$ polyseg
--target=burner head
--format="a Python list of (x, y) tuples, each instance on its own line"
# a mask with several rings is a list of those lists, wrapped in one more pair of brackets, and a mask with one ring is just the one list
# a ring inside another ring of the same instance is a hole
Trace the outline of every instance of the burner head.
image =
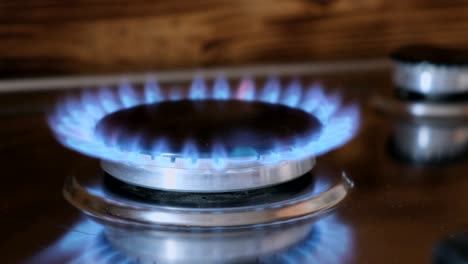
[(48, 120), (60, 142), (71, 148), (101, 160), (102, 167), (106, 172), (122, 181), (139, 186), (157, 189), (186, 192), (222, 192), (261, 188), (278, 184), (295, 179), (311, 170), (314, 164), (314, 158), (344, 144), (353, 137), (357, 130), (359, 122), (358, 110), (355, 106), (343, 107), (341, 97), (337, 94), (327, 95), (319, 85), (304, 88), (297, 79), (284, 87), (277, 78), (271, 78), (258, 92), (255, 82), (248, 78), (241, 80), (237, 89), (231, 89), (226, 79), (218, 78), (213, 83), (213, 87), (209, 89), (203, 79), (195, 79), (187, 93), (174, 88), (161, 90), (156, 82), (151, 81), (139, 90), (123, 82), (117, 90), (105, 89), (83, 92), (79, 98), (72, 97), (62, 102)]
[[(217, 152), (217, 146), (221, 146), (228, 157), (256, 156), (273, 151), (281, 151), (296, 147), (300, 147), (299, 142), (307, 142), (313, 140), (319, 134), (321, 127), (320, 121), (314, 116), (302, 110), (293, 108), (283, 105), (249, 101), (204, 99), (206, 100), (189, 100), (169, 101), (145, 105), (141, 105), (115, 112), (105, 117), (97, 124), (96, 133), (107, 144), (116, 146), (125, 151), (131, 151), (137, 149), (146, 154), (169, 155), (196, 155), (200, 157), (211, 157), (213, 152)], [(129, 138), (138, 138), (138, 142), (129, 143)]]
[(467, 81), (468, 71), (468, 50), (452, 49), (441, 47), (425, 45), (414, 45), (400, 48), (393, 53), (392, 57), (394, 64), (394, 82), (397, 87), (397, 94), (401, 99), (410, 100), (422, 100), (446, 102), (459, 101), (465, 101), (468, 97), (468, 85)]
[[(255, 101), (204, 99), (206, 100), (178, 100), (137, 106), (115, 112), (103, 118), (96, 126), (96, 133), (104, 143), (130, 153), (138, 150), (136, 155), (142, 154), (156, 159), (167, 158), (173, 161), (175, 168), (169, 173), (166, 165), (163, 169), (159, 166), (141, 166), (103, 161), (102, 166), (104, 170), (116, 178), (134, 185), (150, 188), (186, 192), (219, 192), (245, 190), (260, 188), (282, 183), (296, 178), (312, 169), (314, 158), (300, 159), (287, 162), (275, 162), (275, 156), (301, 147), (299, 143), (312, 141), (320, 133), (321, 123), (317, 118), (300, 109), (295, 109), (287, 106)], [(258, 160), (272, 159), (273, 164), (264, 164), (258, 167)], [(229, 163), (221, 166), (218, 163)], [(138, 138), (135, 143), (130, 141)]]

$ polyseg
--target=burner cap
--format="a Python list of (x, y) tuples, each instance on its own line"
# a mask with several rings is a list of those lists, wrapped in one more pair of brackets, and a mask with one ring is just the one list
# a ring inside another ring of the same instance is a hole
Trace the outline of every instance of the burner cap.
[[(192, 150), (202, 157), (211, 155), (212, 151), (218, 146), (222, 146), (227, 155), (232, 157), (261, 155), (270, 151), (294, 147), (300, 142), (306, 142), (314, 138), (320, 132), (321, 124), (316, 117), (302, 110), (293, 108), (283, 105), (255, 101), (223, 100), (205, 99), (207, 100), (187, 100), (171, 101), (137, 106), (115, 112), (103, 118), (96, 126), (96, 133), (108, 144), (114, 144), (126, 151), (132, 151), (136, 149), (143, 153), (154, 154), (156, 146), (165, 145), (162, 149), (158, 149), (157, 154), (189, 155)], [(138, 139), (137, 143), (128, 143), (133, 139)]]

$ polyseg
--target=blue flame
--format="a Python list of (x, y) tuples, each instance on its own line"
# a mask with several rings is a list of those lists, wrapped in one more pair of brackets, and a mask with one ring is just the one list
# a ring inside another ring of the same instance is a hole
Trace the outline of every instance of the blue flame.
[[(128, 256), (114, 248), (105, 237), (104, 232), (104, 226), (90, 220), (85, 219), (79, 222), (58, 240), (41, 252), (30, 259), (29, 263), (51, 263), (96, 264), (123, 264), (140, 263), (138, 257), (134, 256)], [(348, 225), (342, 223), (336, 216), (332, 215), (312, 223), (311, 231), (305, 238), (305, 239), (290, 247), (259, 258), (260, 263), (275, 263), (298, 264), (323, 263), (336, 264), (343, 263), (351, 257), (353, 247), (352, 240), (352, 234)], [(215, 230), (219, 235), (223, 236), (223, 231)], [(282, 228), (280, 225), (275, 228)]]
[(213, 156), (213, 163), (215, 168), (220, 169), (224, 168), (225, 166), (225, 161), (228, 156), (225, 150), (222, 145), (216, 144), (213, 147), (213, 152), (212, 150)]
[[(178, 87), (162, 90), (155, 78), (149, 79), (142, 89), (137, 89), (129, 83), (124, 81), (115, 89), (105, 87), (101, 89), (84, 91), (80, 96), (67, 98), (57, 105), (56, 111), (49, 117), (49, 123), (59, 141), (68, 147), (90, 156), (108, 160), (117, 161), (148, 162), (148, 158), (143, 155), (134, 155), (142, 152), (138, 147), (139, 135), (125, 135), (128, 140), (125, 145), (131, 148), (124, 151), (116, 144), (110, 145), (95, 133), (95, 125), (105, 116), (116, 111), (142, 104), (154, 103), (166, 100), (173, 100), (188, 99), (197, 100), (214, 98), (220, 100), (234, 99), (250, 101), (261, 101), (276, 104), (282, 104), (305, 111), (317, 117), (322, 124), (322, 132), (313, 141), (303, 142), (298, 141), (294, 146), (288, 146), (290, 151), (284, 151), (285, 146), (272, 149), (270, 155), (259, 160), (266, 163), (286, 161), (320, 155), (341, 146), (351, 139), (357, 131), (359, 120), (359, 113), (355, 106), (341, 107), (341, 97), (337, 94), (327, 95), (320, 84), (316, 84), (306, 87), (298, 80), (294, 80), (282, 87), (280, 80), (274, 77), (270, 78), (258, 92), (253, 78), (243, 78), (237, 88), (233, 89), (225, 78), (220, 77), (215, 80), (213, 86), (209, 87), (203, 78), (197, 76), (192, 83), (187, 94)], [(170, 152), (163, 139), (154, 143), (149, 160), (162, 160), (158, 157)], [(211, 158), (217, 162), (213, 166), (221, 169), (228, 156), (222, 145), (214, 147)], [(188, 141), (185, 150), (181, 155), (189, 160), (193, 160), (195, 165), (200, 155)], [(234, 156), (240, 156), (251, 153), (254, 158), (258, 158), (255, 149), (244, 149), (235, 150), (238, 155), (230, 153)], [(117, 135), (104, 135), (111, 138)]]
[(260, 100), (265, 102), (272, 103), (278, 103), (281, 90), (281, 88), (280, 82), (277, 78), (272, 78), (267, 81), (260, 97)]
[(119, 95), (122, 103), (125, 108), (129, 108), (134, 106), (140, 104), (140, 101), (139, 96), (130, 84), (126, 82), (122, 82), (119, 86)]
[(213, 87), (213, 98), (216, 99), (222, 100), (226, 100), (230, 98), (230, 89), (229, 84), (225, 78), (220, 77), (216, 79), (214, 84)]
[(189, 98), (194, 100), (198, 100), (207, 98), (207, 89), (205, 81), (202, 78), (198, 77), (193, 80), (190, 90), (190, 93)]
[(159, 85), (155, 79), (152, 79), (148, 80), (144, 87), (144, 89), (145, 103), (149, 104), (161, 101), (164, 99), (163, 94), (160, 89)]
[(284, 98), (282, 102), (284, 104), (291, 107), (294, 107), (298, 105), (301, 99), (302, 93), (302, 88), (301, 83), (297, 80), (293, 80), (287, 87), (285, 93)]
[(256, 87), (254, 81), (250, 78), (245, 78), (240, 82), (235, 99), (243, 100), (248, 101), (252, 101), (255, 99), (256, 91)]

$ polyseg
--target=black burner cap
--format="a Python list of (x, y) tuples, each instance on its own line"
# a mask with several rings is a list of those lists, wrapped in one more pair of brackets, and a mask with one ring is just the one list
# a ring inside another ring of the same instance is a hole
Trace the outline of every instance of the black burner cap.
[(201, 154), (210, 154), (218, 146), (222, 146), (227, 153), (232, 156), (241, 156), (264, 153), (276, 149), (279, 145), (288, 148), (312, 139), (320, 132), (321, 124), (317, 118), (302, 110), (293, 108), (283, 105), (253, 101), (205, 99), (207, 100), (190, 100), (168, 101), (157, 103), (137, 106), (121, 110), (104, 117), (96, 126), (96, 133), (108, 144), (115, 144), (125, 150), (135, 150), (130, 139), (138, 138), (137, 148), (144, 152), (150, 152), (158, 142), (165, 141), (164, 153), (180, 154), (187, 150), (187, 141)]

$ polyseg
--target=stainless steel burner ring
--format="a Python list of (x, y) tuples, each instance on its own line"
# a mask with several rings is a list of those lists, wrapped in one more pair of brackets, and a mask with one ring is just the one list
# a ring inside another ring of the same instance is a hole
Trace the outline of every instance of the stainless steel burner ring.
[(301, 176), (310, 171), (313, 167), (315, 162), (315, 158), (308, 158), (300, 160), (292, 160), (269, 164), (262, 164), (257, 160), (238, 162), (234, 159), (228, 160), (226, 166), (220, 170), (212, 166), (212, 159), (199, 160), (197, 168), (189, 168), (183, 165), (190, 162), (178, 159), (176, 164), (165, 167), (149, 164), (141, 164), (119, 163), (108, 161), (102, 161), (101, 166), (103, 170), (115, 178), (134, 185), (163, 190), (191, 192), (222, 192), (253, 189), (265, 187), (278, 184), (289, 181)]
[[(133, 200), (109, 191), (103, 184), (96, 182), (96, 173), (90, 173), (83, 170), (77, 174), (68, 178), (64, 187), (65, 198), (72, 204), (87, 214), (107, 222), (116, 223), (129, 223), (135, 225), (155, 227), (160, 226), (172, 227), (229, 228), (262, 225), (281, 223), (308, 217), (316, 217), (322, 215), (335, 207), (343, 201), (351, 191), (353, 184), (344, 173), (334, 185), (327, 188), (328, 184), (318, 187), (314, 184), (307, 185), (304, 191), (299, 193), (293, 192), (287, 197), (278, 201), (265, 202), (261, 204), (201, 208), (182, 206), (169, 206), (156, 203), (150, 203), (144, 200)], [(323, 176), (314, 178), (314, 182), (329, 182)], [(311, 174), (304, 177), (315, 177)]]

